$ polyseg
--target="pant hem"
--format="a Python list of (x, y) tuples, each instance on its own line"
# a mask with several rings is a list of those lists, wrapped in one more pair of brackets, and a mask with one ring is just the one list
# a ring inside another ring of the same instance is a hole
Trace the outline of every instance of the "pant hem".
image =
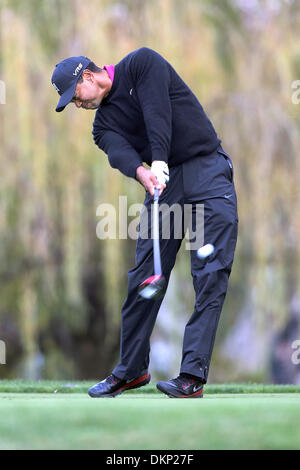
[(145, 369), (142, 371), (134, 373), (124, 373), (119, 372), (118, 374), (118, 370), (116, 367), (112, 372), (112, 374), (122, 380), (131, 380), (136, 379), (145, 375), (149, 372), (147, 371), (149, 370)]
[(203, 375), (199, 375), (199, 373), (197, 370), (196, 372), (192, 370), (182, 369), (180, 370), (180, 374), (189, 374), (194, 376), (198, 378), (202, 381), (203, 384), (206, 384), (207, 380)]

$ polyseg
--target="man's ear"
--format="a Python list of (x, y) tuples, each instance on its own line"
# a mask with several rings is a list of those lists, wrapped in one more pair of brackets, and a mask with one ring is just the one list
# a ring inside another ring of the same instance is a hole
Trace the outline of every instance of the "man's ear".
[(85, 69), (82, 73), (82, 78), (89, 81), (94, 81), (94, 76), (93, 72), (89, 71), (91, 70)]

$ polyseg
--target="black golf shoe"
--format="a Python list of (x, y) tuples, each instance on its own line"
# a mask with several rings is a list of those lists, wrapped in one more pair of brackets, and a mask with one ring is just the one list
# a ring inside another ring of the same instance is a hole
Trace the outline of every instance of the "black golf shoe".
[(93, 398), (110, 397), (114, 397), (118, 395), (127, 390), (138, 388), (148, 384), (151, 378), (149, 373), (134, 379), (128, 380), (120, 379), (112, 374), (102, 381), (92, 387), (88, 390), (88, 394)]
[(203, 384), (201, 380), (196, 378), (192, 378), (184, 375), (179, 375), (177, 378), (166, 381), (161, 381), (157, 383), (157, 388), (171, 398), (203, 398)]

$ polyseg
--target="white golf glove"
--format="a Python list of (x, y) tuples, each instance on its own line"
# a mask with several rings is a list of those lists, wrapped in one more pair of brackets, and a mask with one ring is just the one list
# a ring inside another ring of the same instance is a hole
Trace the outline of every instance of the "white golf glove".
[(167, 162), (155, 160), (157, 161), (153, 161), (151, 166), (151, 170), (155, 175), (160, 184), (166, 185), (168, 183), (169, 179), (169, 170)]

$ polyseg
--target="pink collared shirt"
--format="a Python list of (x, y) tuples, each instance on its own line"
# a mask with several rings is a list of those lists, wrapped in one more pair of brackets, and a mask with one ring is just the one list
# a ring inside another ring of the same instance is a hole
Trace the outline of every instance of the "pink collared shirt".
[(104, 67), (103, 67), (107, 72), (113, 84), (114, 76), (114, 69), (115, 69), (114, 65), (104, 65)]

